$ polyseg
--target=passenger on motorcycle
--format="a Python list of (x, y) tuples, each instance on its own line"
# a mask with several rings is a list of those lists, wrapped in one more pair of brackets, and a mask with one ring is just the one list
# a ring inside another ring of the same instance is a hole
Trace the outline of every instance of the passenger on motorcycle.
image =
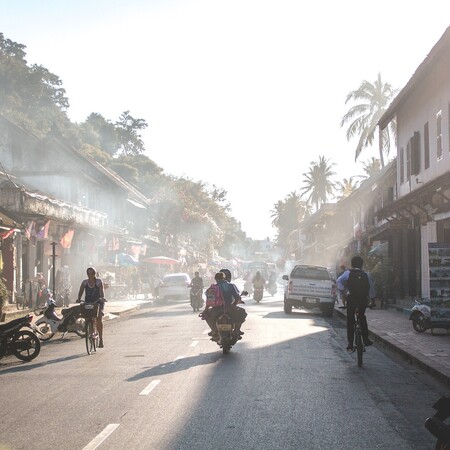
[(224, 305), (210, 308), (207, 307), (200, 315), (208, 324), (211, 329), (211, 340), (217, 340), (219, 336), (216, 324), (217, 320), (224, 311), (225, 310), (230, 316), (235, 324), (235, 333), (239, 339), (241, 334), (240, 327), (243, 321), (242, 318), (242, 313), (237, 310), (243, 311), (242, 308), (237, 308), (236, 304), (242, 300), (236, 287), (225, 279), (225, 275), (222, 271), (215, 274), (216, 285), (218, 284), (222, 294)]
[(236, 306), (239, 304), (244, 304), (239, 291), (235, 284), (231, 282), (232, 277), (230, 269), (221, 269), (220, 271), (225, 275), (225, 279), (232, 285), (239, 296), (239, 301), (232, 303), (231, 307), (233, 311), (235, 322), (235, 326), (234, 330), (236, 334), (240, 336), (245, 333), (241, 331), (241, 327), (246, 318), (247, 314), (244, 308)]
[(86, 273), (87, 271), (88, 278), (82, 281), (79, 291), (78, 296), (77, 303), (80, 303), (83, 292), (85, 292), (85, 303), (93, 303), (100, 299), (102, 300), (99, 305), (100, 309), (100, 313), (97, 319), (97, 328), (99, 335), (99, 347), (101, 348), (104, 346), (103, 341), (103, 325), (102, 321), (104, 305), (104, 294), (103, 283), (101, 279), (96, 277), (96, 270), (92, 267), (88, 267)]

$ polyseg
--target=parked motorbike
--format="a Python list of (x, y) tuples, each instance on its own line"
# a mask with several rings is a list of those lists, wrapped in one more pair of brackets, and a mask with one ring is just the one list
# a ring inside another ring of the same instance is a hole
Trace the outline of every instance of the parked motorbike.
[(62, 317), (58, 316), (55, 311), (56, 303), (51, 297), (47, 302), (43, 310), (39, 312), (44, 315), (36, 321), (34, 325), (34, 330), (42, 341), (50, 340), (54, 336), (56, 332), (62, 332), (64, 337), (67, 332), (73, 332), (81, 337), (85, 337), (85, 320), (81, 315), (81, 308), (79, 304), (63, 310), (61, 311)]
[(278, 290), (276, 281), (270, 281), (267, 289), (269, 293), (271, 296), (275, 296)]
[(258, 304), (261, 300), (262, 300), (263, 296), (264, 287), (254, 287), (253, 298)]
[(200, 311), (200, 308), (204, 307), (203, 306), (203, 289), (204, 288), (192, 286), (190, 292), (190, 302), (192, 309), (193, 307), (193, 312)]
[(432, 335), (435, 328), (450, 330), (450, 310), (447, 308), (439, 308), (439, 302), (419, 300), (415, 300), (415, 304), (411, 310), (410, 318), (408, 319), (412, 320), (414, 330), (420, 333), (424, 332), (430, 328)]
[(425, 426), (430, 433), (437, 438), (435, 449), (450, 449), (450, 425), (444, 422), (450, 417), (450, 398), (446, 397), (442, 397), (432, 406), (436, 411), (433, 417), (426, 419)]
[(33, 316), (31, 315), (26, 315), (25, 317), (18, 318), (4, 324), (0, 324), (0, 359), (6, 355), (13, 355), (23, 361), (30, 361), (39, 355), (41, 345), (39, 339), (33, 331), (31, 323)]

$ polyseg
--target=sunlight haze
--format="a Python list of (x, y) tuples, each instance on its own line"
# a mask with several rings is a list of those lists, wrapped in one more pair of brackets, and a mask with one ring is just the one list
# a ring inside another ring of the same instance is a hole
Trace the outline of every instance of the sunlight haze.
[(246, 0), (162, 1), (55, 1), (37, 2), (29, 0), (17, 2), (0, 1), (2, 28), (5, 37), (26, 46), (27, 62), (42, 65), (62, 79), (70, 104), (68, 113), (71, 121), (82, 122), (94, 111), (114, 122), (127, 109), (133, 117), (145, 119), (149, 125), (143, 134), (147, 155), (169, 174), (186, 177), (224, 188), (232, 205), (232, 213), (249, 237), (256, 239), (276, 236), (269, 217), (274, 204), (302, 186), (302, 175), (320, 154), (335, 163), (336, 181), (363, 173), (361, 163), (378, 154), (377, 149), (364, 150), (356, 164), (353, 157), (357, 141), (347, 142), (340, 120), (352, 104), (345, 104), (346, 95), (360, 86), (362, 80), (375, 81), (378, 73), (395, 88), (402, 88), (449, 25), (450, 1), (402, 2), (321, 1), (317, 2)]

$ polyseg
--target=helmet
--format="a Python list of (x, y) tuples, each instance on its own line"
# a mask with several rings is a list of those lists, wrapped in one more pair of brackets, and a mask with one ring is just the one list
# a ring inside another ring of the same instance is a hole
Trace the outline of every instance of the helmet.
[(224, 273), (226, 280), (230, 282), (232, 277), (231, 272), (229, 269), (223, 268), (224, 269), (220, 269), (220, 272)]

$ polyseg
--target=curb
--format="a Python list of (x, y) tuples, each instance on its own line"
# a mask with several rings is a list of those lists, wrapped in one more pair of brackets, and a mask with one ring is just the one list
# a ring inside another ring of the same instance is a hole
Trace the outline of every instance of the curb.
[[(434, 359), (423, 356), (420, 358), (411, 354), (411, 352), (404, 346), (400, 344), (394, 344), (388, 339), (386, 334), (378, 330), (374, 331), (369, 328), (369, 335), (377, 344), (381, 344), (385, 348), (399, 355), (403, 359), (410, 364), (417, 367), (435, 378), (446, 385), (450, 387), (450, 376), (445, 373), (446, 371), (445, 367), (441, 367), (439, 363)], [(346, 314), (341, 310), (335, 309), (335, 310), (341, 318), (346, 318)], [(401, 307), (401, 312), (405, 312), (409, 314), (410, 310)]]

